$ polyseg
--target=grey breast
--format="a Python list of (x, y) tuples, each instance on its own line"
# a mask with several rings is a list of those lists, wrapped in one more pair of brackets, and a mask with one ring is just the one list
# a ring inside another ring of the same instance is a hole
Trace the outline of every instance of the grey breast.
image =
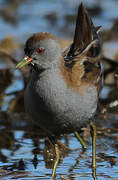
[(77, 93), (76, 90), (72, 89), (73, 88), (68, 88), (65, 82), (61, 77), (61, 76), (60, 72), (58, 68), (54, 67), (45, 71), (40, 74), (37, 75), (37, 73), (33, 72), (29, 83), (26, 89), (25, 94), (25, 104), (26, 110), (32, 117), (34, 122), (41, 127), (47, 130), (52, 132), (59, 131), (59, 133), (64, 133), (65, 131), (69, 132), (73, 132), (76, 129), (78, 129), (86, 123), (95, 113), (97, 106), (97, 101), (98, 97), (97, 90), (95, 86), (89, 87), (82, 96)]

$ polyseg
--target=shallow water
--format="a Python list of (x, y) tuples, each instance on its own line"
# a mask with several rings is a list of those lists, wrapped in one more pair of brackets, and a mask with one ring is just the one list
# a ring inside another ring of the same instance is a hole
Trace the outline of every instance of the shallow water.
[[(22, 90), (24, 86), (22, 74), (17, 70), (12, 67), (10, 67), (13, 77), (12, 82), (5, 87), (1, 97), (0, 108), (1, 112), (0, 113), (0, 179), (3, 180), (13, 179), (24, 180), (52, 179), (51, 176), (53, 164), (54, 156), (53, 150), (45, 139), (41, 131), (31, 128), (27, 122), (28, 116), (23, 112), (11, 110), (8, 111), (12, 100), (17, 96), (14, 92)], [(0, 38), (1, 40), (5, 38), (9, 35), (19, 43), (24, 44), (25, 41), (32, 33), (40, 31), (48, 31), (55, 34), (58, 38), (72, 39), (75, 23), (75, 18), (77, 10), (77, 6), (80, 1), (74, 0), (52, 0), (36, 1), (30, 0), (14, 1), (10, 5), (3, 0), (0, 0)], [(97, 144), (97, 176), (99, 180), (111, 179), (116, 180), (118, 177), (118, 142), (118, 132), (117, 113), (108, 113), (105, 118), (97, 118), (96, 121), (98, 133)], [(80, 144), (72, 134), (62, 137), (61, 141), (73, 150), (68, 152), (60, 148), (61, 158), (58, 168), (57, 167), (56, 179), (83, 180), (92, 180), (91, 159), (92, 155), (91, 152), (91, 141), (90, 134), (86, 135), (87, 150), (84, 154)], [(89, 8), (97, 6), (99, 10), (90, 11), (93, 20), (96, 25), (102, 25), (104, 30), (111, 27), (114, 18), (118, 17), (118, 12), (117, 10), (118, 4), (117, 0), (97, 1), (92, 0), (88, 2), (85, 0), (83, 1)], [(105, 56), (113, 58), (118, 49), (118, 41), (104, 43), (103, 48)], [(21, 58), (23, 53), (23, 47), (22, 44), (20, 49), (12, 54), (17, 60)], [(101, 93), (101, 98), (106, 99), (110, 91), (109, 87), (105, 86)], [(8, 68), (9, 64), (1, 62), (0, 67), (1, 70)]]
[[(0, 168), (6, 170), (1, 173), (1, 179), (51, 179), (52, 169), (48, 169), (51, 167), (51, 163), (53, 158), (48, 158), (49, 151), (43, 152), (47, 148), (45, 143), (44, 138), (39, 138), (29, 136), (26, 131), (18, 130), (14, 130), (8, 131), (2, 130), (6, 134), (1, 138), (6, 142), (1, 150), (0, 155), (1, 162), (0, 163)], [(71, 152), (62, 152), (63, 157), (61, 157), (61, 161), (57, 169), (56, 179), (63, 177), (71, 179), (92, 179), (91, 164), (91, 146), (89, 142), (87, 152), (83, 153), (80, 145), (72, 134), (67, 137), (62, 139), (62, 142), (66, 142), (72, 150)], [(97, 145), (97, 175), (98, 179), (114, 179), (118, 177), (118, 162), (117, 164), (118, 156), (118, 152), (116, 142), (117, 137), (118, 133), (110, 134), (106, 136), (98, 136)]]
[[(74, 20), (68, 22), (66, 18), (70, 15), (75, 16), (77, 12), (77, 8), (78, 4), (82, 1), (76, 0), (59, 0), (61, 1), (55, 0), (48, 0), (40, 1), (42, 0), (37, 1), (29, 0), (22, 0), (16, 7), (12, 5), (12, 9), (13, 9), (12, 13), (9, 13), (9, 20), (4, 14), (6, 13), (1, 13), (0, 24), (1, 30), (1, 34), (0, 38), (2, 39), (8, 35), (11, 35), (24, 43), (26, 38), (31, 34), (35, 32), (46, 31), (53, 33), (58, 36), (61, 37), (72, 37), (72, 33), (74, 29), (75, 21), (75, 17)], [(107, 2), (106, 1), (96, 0), (97, 1), (91, 0), (88, 3), (86, 0), (82, 0), (88, 8), (92, 8), (94, 4), (95, 5), (101, 10), (97, 11), (97, 10), (93, 13), (92, 18), (93, 20), (96, 25), (100, 25), (104, 28), (102, 29), (110, 28), (114, 19), (118, 16), (117, 8), (118, 4), (117, 0), (107, 0)], [(9, 6), (4, 3), (7, 1), (1, 0), (0, 5), (1, 9), (5, 9)], [(89, 11), (92, 12), (94, 11)], [(11, 16), (11, 21), (10, 19)]]

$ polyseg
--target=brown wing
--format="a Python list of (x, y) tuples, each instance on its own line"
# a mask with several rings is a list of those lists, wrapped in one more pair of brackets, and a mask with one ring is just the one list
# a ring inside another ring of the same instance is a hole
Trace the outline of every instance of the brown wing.
[(66, 77), (64, 77), (67, 82), (69, 86), (76, 86), (77, 89), (79, 84), (94, 84), (100, 89), (101, 80), (102, 74), (100, 62), (101, 46), (100, 38), (98, 32), (101, 27), (102, 26), (94, 27), (94, 26), (85, 8), (82, 3), (81, 3), (78, 9), (78, 13), (77, 18), (75, 31), (73, 43), (65, 50), (63, 54), (64, 56), (63, 74), (66, 74)]
[[(82, 3), (81, 3), (78, 9), (78, 13), (76, 22), (76, 26), (74, 36), (73, 43), (69, 46), (71, 47), (67, 47), (63, 53), (64, 57), (65, 57), (65, 61), (68, 61), (72, 59), (76, 58), (76, 56), (81, 55), (83, 51), (85, 55), (85, 50), (88, 51), (93, 45), (98, 47), (100, 43), (100, 41), (99, 37), (98, 32), (101, 27), (101, 26), (94, 27), (93, 23), (89, 16), (87, 11)], [(94, 52), (95, 54), (95, 51)]]
[(74, 36), (74, 40), (69, 52), (68, 55), (74, 55), (75, 51), (80, 51), (88, 45), (92, 40), (92, 26), (91, 21), (85, 8), (82, 3), (81, 3), (78, 9), (78, 13), (76, 23), (75, 33)]

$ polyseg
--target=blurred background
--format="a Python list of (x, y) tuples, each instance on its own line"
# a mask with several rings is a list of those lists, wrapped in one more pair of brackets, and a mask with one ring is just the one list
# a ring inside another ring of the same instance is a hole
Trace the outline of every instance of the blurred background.
[[(29, 121), (30, 117), (25, 113), (23, 99), (24, 89), (29, 78), (29, 68), (24, 68), (20, 71), (15, 69), (15, 65), (22, 57), (24, 53), (23, 49), (25, 42), (30, 35), (34, 33), (43, 31), (52, 33), (59, 38), (62, 46), (63, 47), (67, 46), (72, 40), (74, 32), (76, 18), (78, 6), (81, 1), (77, 0), (0, 0), (0, 178), (4, 180), (13, 179), (25, 180), (26, 179), (51, 179), (51, 174), (55, 156), (51, 147), (43, 132), (35, 127), (30, 126)], [(104, 180), (109, 179), (118, 179), (118, 0), (88, 0), (82, 0), (87, 9), (96, 27), (102, 25), (101, 34), (103, 42), (102, 61), (104, 72), (104, 85), (101, 91), (98, 108), (98, 112), (95, 119), (97, 126), (98, 139), (97, 142), (97, 173), (98, 179)], [(72, 134), (67, 136), (62, 137), (61, 141), (74, 150), (69, 152), (61, 147), (60, 146), (61, 158), (57, 173), (57, 179), (73, 179), (87, 179), (92, 179), (91, 164), (91, 140), (89, 130), (89, 125), (83, 131), (82, 135), (88, 146), (88, 149), (86, 153), (82, 153), (81, 145), (77, 141)]]

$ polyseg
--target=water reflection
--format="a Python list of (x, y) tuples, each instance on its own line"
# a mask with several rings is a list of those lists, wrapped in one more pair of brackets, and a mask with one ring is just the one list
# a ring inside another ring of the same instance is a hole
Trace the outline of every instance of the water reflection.
[[(30, 35), (29, 34), (39, 31), (45, 31), (47, 30), (61, 37), (64, 36), (68, 37), (66, 36), (72, 37), (72, 33), (74, 29), (74, 22), (76, 14), (77, 8), (78, 1), (60, 0), (61, 1), (55, 0), (51, 1), (49, 0), (39, 1), (37, 2), (30, 0), (29, 1), (25, 0), (17, 1), (19, 0), (1, 0), (0, 5), (0, 20), (2, 36), (0, 37), (2, 38), (6, 37), (9, 34), (14, 36), (18, 39), (24, 41), (24, 36), (26, 40), (26, 38)], [(102, 25), (104, 29), (105, 28), (109, 28), (112, 23), (111, 19), (116, 18), (117, 16), (117, 8), (118, 2), (114, 0), (112, 1), (108, 0), (106, 4), (106, 1), (90, 1), (88, 2), (84, 0), (83, 2), (85, 3), (88, 8), (89, 12), (93, 17), (95, 22), (95, 24)], [(66, 34), (64, 30), (65, 24), (68, 24), (69, 28), (66, 32)]]
[[(45, 134), (41, 130), (31, 126), (29, 122), (29, 117), (25, 114), (23, 101), (24, 88), (28, 80), (30, 71), (29, 68), (21, 70), (21, 72), (14, 70), (17, 60), (23, 56), (23, 44), (29, 35), (38, 31), (48, 31), (56, 35), (61, 38), (64, 37), (69, 39), (63, 41), (63, 45), (68, 44), (70, 38), (72, 37), (76, 15), (78, 1), (74, 0), (47, 0), (43, 1), (23, 0), (20, 1), (16, 0), (0, 0), (0, 20), (1, 34), (0, 39), (2, 40), (0, 44), (0, 114), (0, 177), (4, 179), (51, 179), (51, 174), (55, 156), (54, 150), (49, 141), (45, 138)], [(103, 59), (104, 66), (105, 84), (100, 98), (99, 115), (96, 120), (98, 136), (97, 145), (97, 177), (103, 179), (108, 179), (117, 178), (118, 170), (118, 143), (117, 143), (118, 127), (117, 123), (118, 117), (118, 106), (110, 106), (117, 100), (118, 94), (118, 80), (116, 76), (118, 64), (117, 61), (113, 63), (110, 58), (114, 58), (115, 52), (117, 56), (117, 42), (107, 42), (104, 46), (103, 53), (109, 59)], [(62, 137), (60, 141), (66, 144), (72, 151), (63, 148), (60, 143), (60, 151), (61, 157), (59, 165), (57, 169), (57, 179), (92, 179), (91, 164), (91, 141), (89, 133), (89, 128), (86, 128), (83, 134), (84, 138), (86, 141), (88, 149), (84, 154), (82, 151), (81, 146), (72, 134), (67, 136)], [(103, 40), (107, 40), (113, 37), (116, 41), (117, 37), (117, 21), (112, 25), (113, 19), (117, 17), (117, 8), (118, 2), (114, 0), (112, 1), (96, 1), (92, 0), (88, 2), (84, 1), (90, 13), (93, 17), (95, 24), (102, 25), (107, 32), (106, 36)], [(109, 27), (113, 27), (108, 32), (107, 30)]]

